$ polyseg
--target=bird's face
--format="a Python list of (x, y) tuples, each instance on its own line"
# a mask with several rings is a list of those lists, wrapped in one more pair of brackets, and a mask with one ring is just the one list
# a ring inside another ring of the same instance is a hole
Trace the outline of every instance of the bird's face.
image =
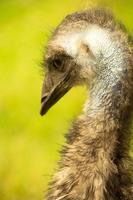
[(64, 51), (58, 50), (59, 51), (52, 50), (52, 55), (48, 56), (46, 59), (46, 74), (43, 85), (42, 90), (42, 95), (41, 99), (42, 105), (40, 114), (43, 115), (47, 112), (52, 105), (53, 105), (73, 87), (76, 83), (77, 72), (78, 72), (76, 64), (74, 63), (72, 58), (68, 55), (66, 55)]
[[(54, 41), (54, 44), (50, 44), (47, 51), (45, 61), (45, 66), (46, 72), (43, 84), (42, 91), (41, 103), (42, 103), (40, 114), (43, 115), (48, 111), (50, 107), (51, 107), (62, 97), (74, 86), (77, 85), (82, 84), (88, 81), (88, 77), (92, 77), (93, 71), (91, 70), (91, 66), (92, 65), (88, 66), (89, 58), (91, 64), (93, 56), (88, 47), (84, 44), (80, 44), (79, 50), (77, 58), (69, 54), (66, 50), (56, 43), (56, 45)], [(84, 59), (84, 63), (82, 63), (82, 59)], [(87, 65), (85, 66), (83, 68), (83, 65)]]

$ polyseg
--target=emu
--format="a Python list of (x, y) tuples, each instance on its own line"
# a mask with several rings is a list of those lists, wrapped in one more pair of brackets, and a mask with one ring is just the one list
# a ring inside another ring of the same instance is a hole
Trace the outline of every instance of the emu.
[(75, 121), (67, 136), (67, 141), (62, 151), (58, 170), (55, 174), (49, 186), (48, 192), (46, 196), (46, 200), (133, 200), (133, 161), (129, 154), (129, 150), (131, 134), (131, 122), (133, 106), (133, 40), (124, 27), (108, 10), (95, 8), (88, 10), (74, 13), (66, 17), (56, 29), (48, 43), (45, 57), (46, 75), (43, 85), (41, 102), (42, 102), (40, 114), (44, 115), (49, 109), (53, 105), (74, 86), (81, 84), (85, 84), (89, 92), (89, 99), (86, 101), (83, 112)]

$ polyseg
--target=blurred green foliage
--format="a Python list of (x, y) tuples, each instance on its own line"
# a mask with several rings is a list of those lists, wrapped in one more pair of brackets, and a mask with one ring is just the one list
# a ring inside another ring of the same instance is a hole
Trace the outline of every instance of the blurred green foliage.
[(60, 100), (43, 118), (39, 116), (41, 86), (43, 77), (41, 72), (40, 63), (43, 58), (43, 50), (50, 32), (68, 13), (95, 5), (104, 5), (110, 7), (114, 10), (118, 18), (122, 20), (127, 26), (128, 30), (132, 31), (132, 22), (133, 14), (132, 12), (133, 4), (132, 0), (104, 1), (66, 0), (1, 0), (0, 3), (0, 200), (26, 200), (43, 199), (43, 192), (46, 188), (50, 176), (56, 166), (56, 162), (59, 158), (58, 151), (63, 143), (64, 139), (63, 135), (67, 130), (71, 123), (71, 120), (81, 111), (82, 105), (85, 99), (86, 93), (85, 88), (79, 88), (73, 89)]

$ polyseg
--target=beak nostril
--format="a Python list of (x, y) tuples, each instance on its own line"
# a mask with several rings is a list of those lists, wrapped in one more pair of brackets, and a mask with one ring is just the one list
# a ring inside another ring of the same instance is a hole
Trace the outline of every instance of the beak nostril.
[(47, 95), (43, 95), (41, 99), (41, 103), (43, 103), (47, 97), (49, 95), (45, 94)]

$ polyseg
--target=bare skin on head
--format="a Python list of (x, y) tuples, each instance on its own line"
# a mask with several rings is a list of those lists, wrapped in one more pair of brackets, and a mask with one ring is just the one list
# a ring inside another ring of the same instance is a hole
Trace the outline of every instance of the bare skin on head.
[(121, 24), (116, 22), (113, 16), (107, 11), (100, 9), (93, 9), (73, 14), (66, 17), (62, 23), (58, 26), (48, 44), (45, 61), (47, 71), (42, 90), (42, 102), (41, 115), (45, 114), (51, 106), (55, 104), (60, 98), (74, 86), (81, 84), (87, 85), (91, 97), (86, 102), (83, 113), (74, 123), (67, 137), (67, 143), (63, 149), (58, 171), (54, 176), (53, 180), (50, 184), (46, 199), (49, 200), (133, 200), (133, 162), (129, 155), (129, 146), (131, 133), (130, 129), (133, 106), (133, 41)]

